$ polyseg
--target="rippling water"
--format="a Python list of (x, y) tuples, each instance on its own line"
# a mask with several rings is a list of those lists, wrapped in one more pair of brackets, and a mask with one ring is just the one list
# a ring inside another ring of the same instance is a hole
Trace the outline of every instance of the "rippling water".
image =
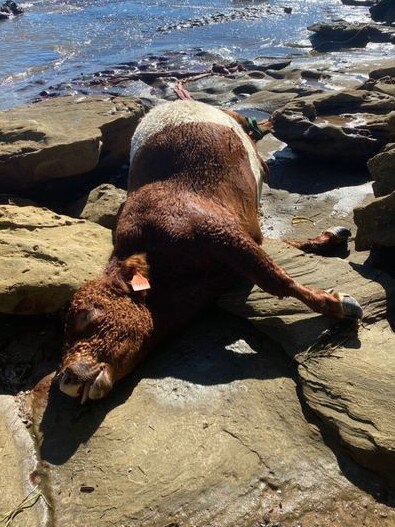
[[(307, 26), (312, 23), (341, 16), (363, 19), (367, 9), (343, 6), (339, 0), (269, 0), (265, 2), (246, 2), (234, 0), (179, 0), (170, 2), (163, 0), (39, 0), (23, 4), (26, 13), (7, 21), (0, 22), (0, 109), (25, 102), (51, 84), (68, 80), (82, 73), (89, 73), (127, 61), (131, 61), (148, 53), (156, 53), (166, 50), (183, 50), (200, 47), (206, 50), (219, 51), (224, 57), (233, 58), (237, 57), (252, 58), (261, 55), (273, 57), (302, 55), (306, 52)], [(252, 6), (262, 8), (262, 18), (253, 20), (236, 19), (229, 22), (212, 24), (162, 33), (157, 30), (160, 26), (220, 13), (242, 12)], [(292, 6), (292, 15), (284, 14), (283, 6)], [(294, 43), (300, 43), (303, 47), (295, 47)], [(270, 13), (265, 13), (266, 8), (270, 8)]]

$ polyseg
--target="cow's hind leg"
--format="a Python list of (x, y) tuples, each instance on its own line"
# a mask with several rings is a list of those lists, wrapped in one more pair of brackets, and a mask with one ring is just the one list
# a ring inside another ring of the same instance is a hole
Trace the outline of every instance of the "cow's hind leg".
[(347, 249), (347, 244), (351, 234), (350, 230), (345, 227), (339, 226), (327, 229), (315, 238), (310, 238), (304, 241), (292, 240), (283, 240), (287, 243), (307, 253), (311, 253), (319, 255), (326, 256), (333, 254), (338, 251)]
[(290, 296), (298, 299), (310, 307), (313, 311), (327, 315), (342, 318), (348, 317), (357, 319), (362, 317), (362, 310), (357, 301), (351, 296), (330, 291), (316, 290), (298, 283), (270, 258), (260, 246), (242, 229), (237, 220), (223, 210), (215, 214), (206, 215), (202, 223), (198, 222), (195, 234), (195, 242), (201, 242), (206, 253), (211, 253), (212, 257), (231, 267), (269, 293), (280, 298)]

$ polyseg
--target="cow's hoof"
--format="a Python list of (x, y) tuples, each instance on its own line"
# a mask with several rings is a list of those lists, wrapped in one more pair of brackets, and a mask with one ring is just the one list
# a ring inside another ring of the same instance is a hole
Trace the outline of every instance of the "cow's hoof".
[(324, 231), (324, 234), (329, 233), (333, 234), (336, 238), (338, 238), (339, 242), (343, 241), (347, 241), (351, 236), (351, 231), (345, 227), (341, 226), (336, 226), (328, 229)]
[(363, 312), (361, 307), (357, 300), (351, 296), (347, 294), (339, 293), (334, 293), (334, 296), (337, 297), (341, 305), (342, 310), (344, 319), (345, 318), (358, 319), (362, 319)]

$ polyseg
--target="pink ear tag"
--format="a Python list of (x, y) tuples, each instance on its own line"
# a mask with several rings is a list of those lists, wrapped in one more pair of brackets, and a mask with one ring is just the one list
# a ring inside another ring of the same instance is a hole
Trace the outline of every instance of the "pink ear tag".
[(151, 287), (148, 280), (142, 275), (140, 273), (136, 273), (133, 277), (131, 281), (131, 284), (133, 291), (138, 292), (138, 291), (147, 290), (151, 288)]

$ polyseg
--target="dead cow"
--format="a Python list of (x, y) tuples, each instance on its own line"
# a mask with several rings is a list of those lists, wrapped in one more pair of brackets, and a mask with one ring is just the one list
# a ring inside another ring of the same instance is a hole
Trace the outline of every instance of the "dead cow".
[[(241, 275), (270, 293), (281, 298), (289, 296), (299, 299), (316, 312), (337, 317), (361, 317), (361, 308), (352, 297), (312, 289), (299, 284), (273, 261), (260, 246), (263, 240), (257, 218), (260, 187), (267, 168), (260, 158), (246, 127), (248, 121), (241, 116), (192, 101), (178, 101), (157, 106), (140, 123), (132, 139), (128, 197), (119, 218), (114, 237), (114, 249), (103, 275), (82, 286), (75, 294), (66, 320), (64, 354), (58, 374), (60, 389), (69, 396), (98, 399), (107, 395), (115, 382), (132, 371), (145, 355), (167, 337), (173, 334), (203, 308), (236, 282)], [(319, 251), (325, 246), (343, 241), (346, 230), (339, 228), (300, 245), (304, 250)]]

